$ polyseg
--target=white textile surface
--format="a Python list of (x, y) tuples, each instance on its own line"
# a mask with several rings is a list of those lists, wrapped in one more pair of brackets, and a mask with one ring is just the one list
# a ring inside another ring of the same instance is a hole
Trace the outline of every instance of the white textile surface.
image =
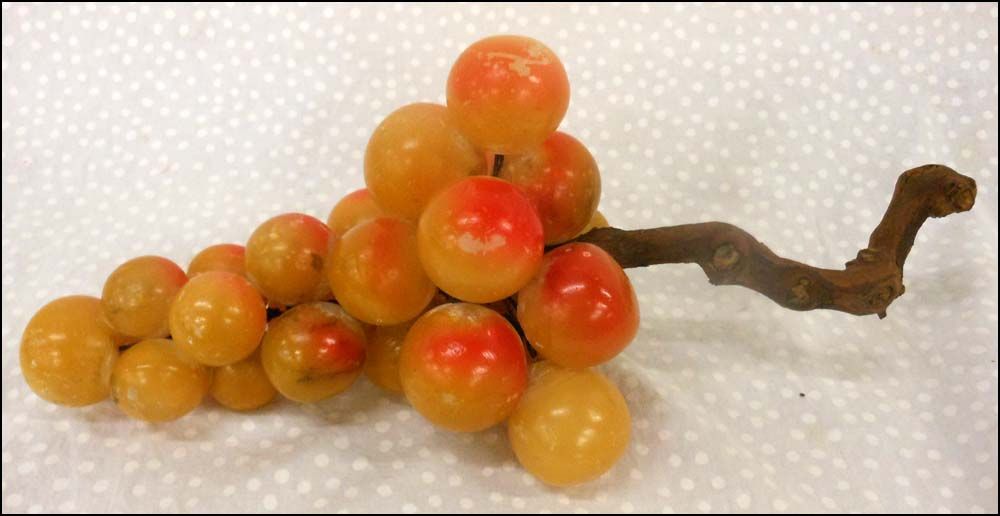
[[(2, 161), (3, 511), (459, 511), (463, 512), (538, 511), (997, 511), (997, 94), (997, 5), (913, 5), (291, 5), (3, 5)], [(210, 402), (172, 424), (150, 425), (128, 420), (109, 401), (79, 411), (48, 405), (30, 392), (19, 372), (20, 333), (37, 307), (70, 292), (97, 295), (107, 274), (128, 257), (158, 253), (184, 264), (201, 248), (219, 242), (244, 242), (255, 225), (271, 215), (297, 210), (323, 218), (339, 196), (363, 185), (362, 156), (371, 130), (390, 110), (413, 101), (443, 101), (448, 68), (465, 45), (492, 33), (522, 33), (543, 40), (563, 58), (572, 84), (572, 101), (563, 127), (588, 145), (603, 171), (602, 211), (618, 227), (635, 228), (713, 220), (738, 223), (783, 256), (837, 268), (863, 247), (886, 206), (899, 172), (922, 163), (944, 163), (978, 180), (980, 195), (972, 212), (927, 221), (906, 264), (906, 294), (890, 307), (888, 319), (785, 310), (748, 289), (710, 286), (697, 266), (664, 266), (629, 271), (642, 306), (641, 331), (627, 351), (602, 368), (623, 390), (633, 415), (633, 440), (620, 464), (596, 482), (572, 489), (546, 489), (518, 466), (501, 428), (466, 436), (435, 430), (400, 399), (384, 396), (364, 378), (346, 394), (309, 408), (283, 401), (252, 415), (233, 414)]]

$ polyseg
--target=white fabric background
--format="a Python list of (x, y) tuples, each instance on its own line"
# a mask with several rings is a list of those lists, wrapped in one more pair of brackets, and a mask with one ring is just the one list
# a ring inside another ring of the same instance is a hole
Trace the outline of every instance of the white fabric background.
[[(997, 511), (997, 5), (463, 6), (97, 6), (3, 5), (3, 289), (2, 506), (7, 511), (725, 511)], [(973, 212), (927, 222), (907, 263), (906, 294), (891, 306), (888, 319), (786, 311), (745, 288), (710, 286), (695, 266), (664, 266), (630, 272), (642, 303), (642, 327), (635, 344), (603, 370), (624, 390), (634, 416), (634, 440), (620, 464), (598, 482), (566, 491), (544, 488), (518, 467), (501, 430), (458, 436), (434, 430), (400, 400), (384, 397), (364, 379), (345, 395), (312, 408), (282, 402), (251, 416), (228, 413), (211, 402), (176, 423), (153, 426), (128, 420), (109, 402), (81, 410), (59, 409), (35, 398), (20, 377), (17, 358), (20, 335), (30, 315), (46, 301), (69, 293), (99, 294), (105, 276), (125, 258), (154, 252), (183, 264), (209, 243), (243, 242), (257, 223), (282, 211), (302, 211), (323, 218), (338, 197), (363, 184), (360, 158), (375, 124), (395, 107), (417, 100), (442, 101), (448, 68), (463, 47), (484, 35), (521, 32), (547, 42), (563, 58), (574, 89), (564, 129), (583, 139), (600, 163), (605, 184), (601, 207), (615, 225), (632, 228), (710, 220), (734, 221), (788, 257), (835, 268), (854, 256), (880, 218), (899, 172), (930, 161), (947, 164), (979, 181), (979, 199)]]

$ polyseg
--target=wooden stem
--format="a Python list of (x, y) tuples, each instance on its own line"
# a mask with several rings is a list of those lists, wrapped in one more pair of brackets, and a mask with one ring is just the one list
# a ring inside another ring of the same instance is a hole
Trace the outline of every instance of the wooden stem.
[(781, 306), (795, 310), (832, 309), (856, 315), (876, 314), (883, 318), (890, 303), (904, 293), (903, 266), (919, 229), (928, 217), (940, 217), (971, 209), (975, 203), (976, 185), (974, 180), (942, 165), (929, 164), (906, 171), (898, 178), (892, 199), (880, 223), (872, 233), (867, 246), (841, 270), (821, 269), (778, 256), (746, 231), (728, 223), (712, 222), (638, 230), (611, 228), (595, 229), (572, 240), (595, 244), (606, 250), (625, 268), (630, 268), (673, 263), (697, 263), (714, 285), (740, 285), (762, 293)]

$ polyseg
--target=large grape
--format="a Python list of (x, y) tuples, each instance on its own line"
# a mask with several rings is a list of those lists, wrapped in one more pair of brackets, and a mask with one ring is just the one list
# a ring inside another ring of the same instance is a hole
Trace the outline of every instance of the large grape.
[(169, 334), (168, 316), (171, 303), (187, 280), (185, 272), (173, 262), (165, 258), (156, 256), (142, 256), (125, 262), (111, 273), (104, 284), (101, 303), (106, 319), (115, 330), (136, 340), (142, 339), (164, 337)]
[(131, 417), (150, 422), (164, 422), (178, 419), (196, 408), (208, 392), (211, 382), (211, 370), (184, 355), (170, 339), (152, 339), (142, 341), (124, 351), (115, 366), (112, 378), (112, 395), (118, 407)]
[(183, 287), (173, 303), (170, 313), (170, 329), (173, 340), (182, 351), (202, 364), (215, 367), (225, 365), (244, 359), (258, 347), (267, 322), (266, 306), (260, 295), (244, 277), (225, 271), (210, 271), (195, 276)]
[(331, 239), (330, 230), (324, 223), (308, 215), (297, 213), (287, 213), (271, 218), (259, 226), (252, 234), (246, 246), (246, 271), (251, 281), (268, 301), (285, 305), (292, 305), (305, 302), (323, 300), (330, 298), (330, 291), (325, 276), (325, 261)]
[(450, 71), (447, 84), (447, 106), (462, 131), (478, 148), (502, 154), (517, 154), (538, 146), (558, 127), (567, 110), (570, 94), (568, 78), (561, 62), (554, 52), (537, 40), (521, 36), (504, 35), (489, 37), (472, 44), (460, 55)]
[(328, 276), (335, 297), (348, 313), (366, 323), (378, 325), (398, 324), (414, 318), (422, 312), (436, 292), (436, 288), (426, 274), (418, 256), (415, 224), (404, 220), (390, 217), (379, 217), (360, 224), (347, 232), (334, 247), (330, 257)]
[(440, 306), (426, 313), (417, 320), (406, 335), (400, 358), (400, 377), (405, 395), (415, 409), (434, 424), (453, 431), (470, 432), (482, 430), (503, 421), (513, 409), (527, 382), (527, 356), (518, 334), (501, 315), (485, 307), (463, 303), (454, 303)]
[(292, 400), (306, 403), (319, 401), (346, 390), (361, 373), (366, 353), (366, 336), (364, 327), (337, 305), (332, 303), (319, 302), (296, 306), (270, 322), (261, 346), (261, 358), (263, 366), (272, 384), (281, 394)]
[(536, 207), (543, 226), (547, 245), (563, 242), (579, 234), (587, 225), (594, 215), (600, 198), (601, 188), (600, 174), (595, 160), (583, 144), (568, 134), (556, 131), (541, 146), (521, 155), (506, 157), (499, 176), (520, 187), (528, 196)]
[(465, 177), (485, 173), (485, 158), (461, 133), (446, 108), (438, 104), (416, 103), (395, 110), (376, 128), (367, 145), (364, 164), (366, 185), (380, 207), (391, 214), (415, 220), (432, 197), (445, 187)]
[(437, 196), (426, 209), (420, 220), (418, 231), (418, 247), (422, 263), (432, 281), (442, 290), (454, 297), (468, 302), (485, 303), (496, 301), (514, 294), (530, 280), (539, 267), (544, 248), (542, 225), (530, 200), (516, 187), (505, 181), (490, 177), (475, 177), (466, 179), (450, 187)]
[(582, 483), (597, 478), (615, 464), (627, 448), (631, 432), (631, 419), (625, 400), (614, 384), (593, 370), (568, 370), (544, 361), (533, 365), (530, 383), (508, 422), (508, 436), (514, 452), (522, 466), (545, 483), (557, 486), (565, 486)]
[(118, 343), (112, 331), (103, 321), (101, 303), (97, 298), (77, 295), (59, 298), (43, 306), (29, 321), (22, 338), (20, 348), (20, 367), (28, 386), (40, 397), (52, 403), (69, 406), (83, 406), (99, 402), (110, 395), (111, 375), (118, 353)]
[(638, 302), (629, 280), (620, 266), (606, 251), (592, 244), (584, 243), (570, 243), (553, 250), (546, 255), (539, 273), (518, 295), (517, 317), (529, 342), (540, 355), (562, 366), (573, 368), (589, 367), (607, 361), (623, 350), (633, 339), (638, 328), (639, 318)]

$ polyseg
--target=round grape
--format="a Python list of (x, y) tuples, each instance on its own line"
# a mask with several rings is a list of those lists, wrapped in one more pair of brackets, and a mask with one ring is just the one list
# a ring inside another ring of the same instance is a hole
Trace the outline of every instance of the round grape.
[(367, 145), (364, 163), (366, 185), (380, 207), (390, 214), (415, 220), (432, 197), (445, 187), (467, 176), (486, 173), (484, 156), (461, 134), (445, 107), (437, 104), (418, 103), (405, 106), (394, 111), (376, 128)]
[(210, 393), (215, 400), (226, 408), (237, 411), (252, 411), (269, 403), (277, 396), (277, 391), (271, 384), (261, 363), (260, 353), (257, 352), (240, 361), (214, 369)]
[(225, 271), (210, 271), (195, 276), (183, 287), (173, 303), (170, 313), (170, 331), (176, 346), (189, 356), (202, 364), (215, 367), (225, 365), (244, 359), (259, 346), (267, 321), (266, 305), (260, 295), (244, 277)]
[(152, 339), (142, 341), (124, 351), (115, 365), (112, 377), (112, 395), (118, 407), (130, 417), (149, 422), (165, 422), (175, 420), (191, 412), (201, 403), (211, 384), (211, 370), (185, 356), (170, 339)]
[(364, 327), (336, 304), (321, 302), (296, 306), (270, 322), (261, 346), (261, 361), (271, 383), (282, 395), (294, 401), (309, 403), (319, 401), (337, 394), (347, 389), (361, 373), (366, 353), (366, 333)]
[(424, 271), (417, 253), (416, 226), (404, 220), (388, 217), (381, 217), (369, 220), (348, 231), (334, 247), (331, 255), (328, 276), (334, 295), (340, 304), (349, 314), (366, 323), (378, 325), (389, 325), (398, 324), (414, 318), (422, 312), (436, 292), (436, 288)]
[(527, 383), (527, 356), (519, 336), (507, 320), (494, 311), (478, 305), (454, 302), (437, 307), (418, 318), (405, 337), (400, 356), (400, 379), (406, 397), (418, 412), (436, 425), (453, 431), (468, 432), (483, 430), (503, 421), (514, 408)]
[(508, 420), (508, 437), (517, 458), (524, 468), (548, 485), (565, 486), (583, 483), (597, 478), (612, 467), (624, 453), (630, 440), (631, 418), (625, 400), (614, 384), (593, 370), (568, 370), (546, 362), (539, 362), (532, 367), (530, 384)]
[(52, 403), (74, 407), (92, 404), (107, 398), (110, 393), (111, 375), (118, 353), (118, 344), (112, 332), (103, 321), (100, 299), (88, 296), (67, 296), (53, 301), (42, 307), (29, 321), (22, 338), (20, 348), (20, 367), (28, 386), (40, 397)]
[(259, 226), (252, 234), (246, 246), (246, 271), (251, 281), (268, 301), (285, 305), (290, 305), (327, 299), (331, 296), (325, 276), (325, 258), (329, 250), (331, 237), (329, 228), (316, 218), (301, 213), (287, 213), (271, 218)]
[(504, 35), (489, 37), (472, 44), (460, 55), (450, 71), (447, 83), (447, 106), (463, 133), (479, 148), (502, 154), (518, 154), (541, 144), (559, 125), (567, 110), (570, 92), (566, 71), (555, 53), (537, 40), (521, 36)]
[(181, 268), (168, 259), (156, 256), (142, 256), (126, 262), (113, 271), (104, 284), (102, 296), (102, 308), (107, 320), (115, 330), (136, 340), (163, 337), (169, 334), (168, 319), (169, 309), (173, 299), (187, 281), (187, 276)]
[(192, 277), (203, 272), (212, 271), (225, 271), (242, 276), (246, 276), (245, 267), (245, 247), (237, 244), (218, 244), (206, 248), (200, 252), (193, 258), (188, 267), (187, 276)]

